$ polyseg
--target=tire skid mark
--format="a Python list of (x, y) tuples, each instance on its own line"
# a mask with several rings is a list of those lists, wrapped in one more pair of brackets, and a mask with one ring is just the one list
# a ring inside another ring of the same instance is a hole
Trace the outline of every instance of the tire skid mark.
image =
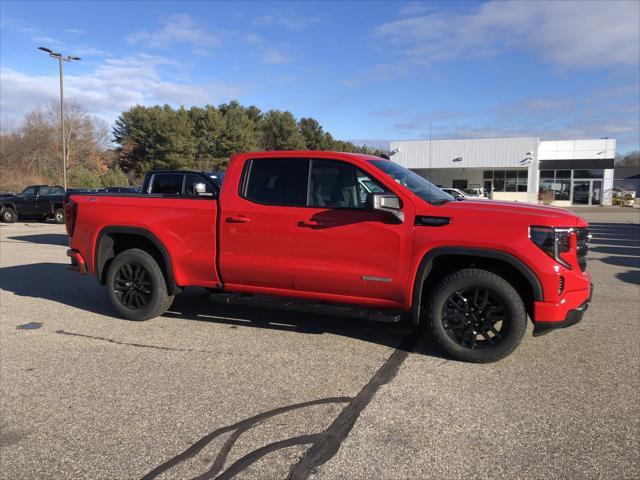
[[(217, 429), (201, 438), (181, 453), (173, 457), (143, 476), (141, 480), (150, 480), (193, 457), (219, 436), (232, 431), (236, 431), (225, 443), (219, 452), (213, 465), (209, 471), (195, 478), (212, 478), (223, 466), (228, 454), (242, 433), (269, 418), (298, 409), (319, 405), (335, 403), (349, 403), (353, 397), (329, 397), (281, 407), (261, 413), (231, 425)], [(276, 450), (299, 444), (311, 443), (318, 434), (295, 437), (270, 444), (253, 451), (231, 465), (219, 478), (230, 478), (228, 472), (233, 467), (234, 475), (256, 461), (263, 456)]]
[(89, 335), (61, 330), (56, 330), (55, 333), (58, 334), (89, 339), (96, 340), (123, 346), (129, 346), (141, 348), (145, 348), (168, 351), (200, 353), (214, 354), (216, 352), (204, 350), (186, 349), (177, 348), (154, 345), (149, 345), (145, 344), (124, 342), (109, 338)]
[[(216, 430), (206, 435), (181, 453), (163, 463), (144, 476), (140, 480), (151, 480), (195, 456), (216, 438), (230, 431), (234, 432), (221, 447), (212, 466), (208, 471), (192, 478), (192, 480), (226, 480), (232, 478), (265, 456), (278, 450), (298, 445), (311, 445), (299, 460), (290, 467), (288, 480), (306, 480), (320, 466), (332, 458), (338, 451), (343, 442), (352, 429), (363, 410), (369, 405), (379, 388), (393, 380), (404, 362), (416, 345), (422, 334), (421, 328), (414, 328), (403, 340), (355, 397), (335, 397), (316, 400), (282, 407), (262, 413), (239, 422)], [(347, 403), (327, 429), (319, 433), (297, 436), (274, 442), (256, 449), (237, 460), (221, 473), (229, 453), (242, 434), (259, 423), (283, 413), (311, 406), (331, 403)]]
[(321, 440), (313, 444), (296, 464), (292, 466), (288, 478), (290, 480), (305, 480), (320, 466), (328, 461), (335, 455), (355, 424), (359, 416), (372, 400), (379, 388), (394, 379), (401, 366), (414, 348), (420, 337), (421, 332), (420, 328), (415, 328), (402, 342), (354, 398), (340, 413), (329, 427), (321, 435)]

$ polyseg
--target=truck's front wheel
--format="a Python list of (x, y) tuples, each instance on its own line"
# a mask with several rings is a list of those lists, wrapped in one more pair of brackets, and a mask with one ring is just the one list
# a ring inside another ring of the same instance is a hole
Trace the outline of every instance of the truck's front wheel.
[(526, 328), (527, 318), (523, 302), (516, 290), (504, 278), (485, 270), (469, 268), (458, 271), (444, 278), (432, 293), (428, 306), (432, 333), (437, 341), (445, 351), (458, 360), (479, 363), (486, 363), (499, 360), (507, 356), (520, 344)]
[(162, 315), (172, 304), (174, 296), (168, 294), (166, 283), (163, 273), (155, 259), (145, 251), (133, 248), (125, 251), (116, 256), (109, 268), (106, 279), (106, 284), (111, 302), (117, 312), (125, 318), (138, 321), (147, 320)]

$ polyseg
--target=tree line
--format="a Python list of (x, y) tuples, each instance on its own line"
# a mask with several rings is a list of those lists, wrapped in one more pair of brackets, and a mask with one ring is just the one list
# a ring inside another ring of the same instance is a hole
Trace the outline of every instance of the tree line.
[[(120, 114), (112, 127), (98, 117), (89, 114), (83, 106), (74, 102), (65, 102), (65, 138), (68, 187), (95, 188), (139, 184), (144, 174), (151, 169), (171, 169), (224, 170), (231, 155), (240, 152), (260, 150), (287, 150), (300, 149), (357, 152), (383, 156), (386, 152), (335, 139), (313, 118), (296, 119), (291, 112), (275, 110), (264, 112), (254, 106), (245, 107), (235, 100), (225, 104), (191, 108), (164, 106), (135, 106)], [(62, 184), (61, 122), (58, 103), (54, 102), (47, 108), (39, 107), (27, 114), (17, 128), (0, 132), (0, 191), (19, 191), (28, 184), (47, 183)]]
[(138, 105), (121, 114), (116, 121), (113, 130), (114, 138), (118, 146), (118, 166), (130, 175), (140, 175), (148, 170), (171, 169), (224, 170), (231, 155), (241, 152), (260, 150), (330, 150), (365, 153), (380, 155), (386, 152), (335, 139), (313, 118), (296, 119), (291, 112), (276, 110), (265, 112), (254, 106), (245, 107), (235, 101), (217, 106), (209, 105), (187, 109), (183, 107), (175, 109), (168, 105), (147, 107)]
[[(31, 184), (62, 184), (63, 173), (62, 169), (61, 128), (59, 104), (54, 102), (47, 108), (38, 107), (26, 115), (18, 128), (0, 133), (0, 191), (19, 191)], [(84, 107), (74, 102), (65, 102), (65, 139), (68, 185), (72, 187), (98, 188), (112, 186), (127, 185), (129, 180), (117, 165), (117, 152), (114, 151), (108, 124), (100, 118), (90, 115)]]

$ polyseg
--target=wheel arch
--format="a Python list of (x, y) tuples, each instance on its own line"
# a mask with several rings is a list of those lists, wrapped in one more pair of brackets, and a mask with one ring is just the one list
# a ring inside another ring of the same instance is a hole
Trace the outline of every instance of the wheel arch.
[(172, 263), (168, 251), (162, 242), (149, 230), (139, 227), (116, 226), (102, 228), (98, 234), (95, 245), (94, 256), (94, 268), (100, 284), (105, 284), (106, 273), (110, 264), (118, 253), (131, 248), (140, 248), (154, 257), (163, 272), (167, 286), (168, 293), (172, 295), (178, 292), (179, 288), (175, 281)]
[[(419, 324), (422, 307), (425, 301), (425, 292), (429, 282), (433, 283), (439, 278), (458, 269), (479, 262), (482, 266), (493, 265), (500, 267), (508, 266), (509, 273), (522, 283), (521, 287), (527, 288), (525, 295), (531, 298), (523, 298), (527, 310), (531, 313), (534, 301), (543, 301), (543, 290), (541, 282), (530, 268), (523, 262), (511, 254), (498, 250), (477, 248), (459, 247), (440, 247), (429, 251), (425, 254), (419, 264), (413, 285), (411, 312), (411, 321), (415, 324)], [(455, 262), (448, 263), (443, 261), (454, 258)]]

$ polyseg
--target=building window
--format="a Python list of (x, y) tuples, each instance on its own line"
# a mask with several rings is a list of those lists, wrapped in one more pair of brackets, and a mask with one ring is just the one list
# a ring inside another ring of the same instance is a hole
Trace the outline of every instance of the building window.
[(517, 191), (520, 192), (527, 192), (528, 186), (528, 172), (526, 171), (518, 171), (517, 178)]
[(599, 179), (603, 179), (603, 169), (593, 169), (589, 170), (540, 170), (540, 193), (547, 191), (554, 191), (554, 200), (562, 200), (569, 201), (571, 198), (571, 190), (572, 180), (575, 184), (575, 179), (587, 179), (592, 178)]
[(573, 170), (573, 178), (590, 178), (603, 179), (603, 169), (592, 169), (588, 170)]
[(483, 173), (483, 178), (486, 182), (493, 181), (493, 192), (527, 192), (528, 176), (528, 170), (485, 170)]

